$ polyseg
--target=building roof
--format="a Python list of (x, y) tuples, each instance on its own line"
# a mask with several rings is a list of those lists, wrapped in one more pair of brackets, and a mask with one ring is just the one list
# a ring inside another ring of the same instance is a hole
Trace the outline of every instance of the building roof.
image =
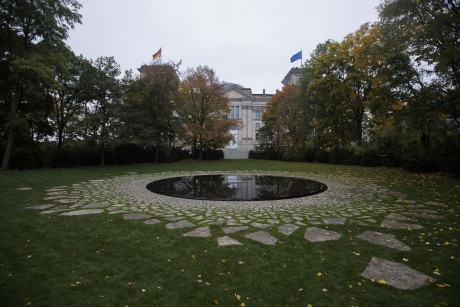
[(289, 80), (290, 80), (292, 75), (296, 75), (300, 77), (301, 73), (301, 68), (297, 67), (293, 67), (287, 74), (281, 82), (284, 85), (289, 84)]

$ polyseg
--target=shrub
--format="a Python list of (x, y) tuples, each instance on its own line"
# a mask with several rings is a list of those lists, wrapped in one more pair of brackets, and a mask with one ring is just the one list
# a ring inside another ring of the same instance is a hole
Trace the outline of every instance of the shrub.
[(40, 153), (38, 149), (36, 150), (19, 149), (19, 150), (13, 152), (10, 162), (9, 167), (11, 169), (17, 169), (21, 170), (39, 168), (43, 165)]

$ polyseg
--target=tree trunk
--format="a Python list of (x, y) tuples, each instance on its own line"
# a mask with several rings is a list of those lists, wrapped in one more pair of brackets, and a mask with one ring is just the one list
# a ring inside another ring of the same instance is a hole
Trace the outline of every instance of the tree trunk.
[(1, 167), (1, 171), (5, 171), (8, 169), (9, 163), (11, 156), (12, 151), (14, 142), (14, 132), (12, 128), (10, 128), (8, 134), (8, 138), (6, 147), (4, 153)]
[(154, 163), (158, 163), (159, 159), (159, 144), (157, 143), (155, 147), (155, 158)]
[(203, 149), (200, 148), (199, 151), (199, 161), (202, 161), (203, 159)]
[(104, 146), (103, 144), (102, 146), (100, 159), (101, 163), (101, 166), (104, 166), (105, 164), (105, 156), (104, 151), (105, 153)]
[[(14, 140), (15, 139), (13, 127), (10, 126), (8, 133), (8, 138), (6, 146), (4, 153), (1, 167), (0, 171), (7, 171), (11, 157), (11, 155), (13, 150)], [(20, 102), (18, 98), (19, 94), (19, 90), (18, 85), (21, 79), (21, 75), (18, 75), (17, 79), (14, 85), (13, 92), (12, 101), (11, 105), (10, 120), (12, 120), (16, 117), (18, 108)]]

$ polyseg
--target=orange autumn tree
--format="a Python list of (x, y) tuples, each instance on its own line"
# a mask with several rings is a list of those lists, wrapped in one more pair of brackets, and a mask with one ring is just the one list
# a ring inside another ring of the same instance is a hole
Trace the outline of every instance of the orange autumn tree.
[(295, 142), (296, 128), (294, 102), (297, 92), (297, 85), (286, 85), (271, 98), (263, 115), (264, 127), (260, 129), (262, 141), (269, 142), (276, 147), (291, 147)]
[(228, 114), (230, 110), (229, 103), (224, 93), (224, 89), (214, 71), (210, 68), (206, 66), (199, 66), (195, 69), (189, 69), (184, 80), (181, 82), (179, 92), (180, 102), (179, 113), (186, 131), (183, 139), (192, 149), (194, 154), (198, 154), (199, 159), (202, 160), (204, 150), (223, 148), (233, 138), (229, 132), (230, 126), (236, 124), (235, 120), (228, 119)]

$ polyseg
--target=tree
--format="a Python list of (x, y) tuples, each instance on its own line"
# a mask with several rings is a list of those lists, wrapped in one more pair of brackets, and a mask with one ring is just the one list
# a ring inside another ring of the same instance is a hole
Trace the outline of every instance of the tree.
[(58, 150), (61, 149), (68, 126), (74, 118), (82, 113), (83, 107), (83, 103), (89, 94), (85, 92), (85, 87), (83, 86), (85, 74), (91, 69), (91, 63), (81, 56), (77, 56), (65, 46), (50, 48), (49, 56), (54, 82), (48, 91), (53, 101), (54, 111), (54, 122), (57, 129), (56, 133), (58, 142), (57, 143)]
[(121, 96), (121, 91), (120, 84), (117, 78), (120, 74), (120, 69), (118, 64), (113, 57), (109, 57), (101, 56), (94, 63), (95, 70), (91, 71), (94, 73), (93, 80), (90, 84), (92, 87), (89, 91), (89, 95), (92, 99), (92, 138), (92, 142), (99, 145), (100, 153), (101, 165), (105, 165), (105, 153), (107, 145), (115, 138), (111, 131), (110, 126), (118, 120), (116, 116)]
[(1, 170), (7, 170), (17, 133), (17, 122), (21, 120), (19, 112), (22, 104), (25, 100), (28, 92), (34, 84), (46, 83), (51, 80), (51, 72), (46, 64), (46, 60), (40, 52), (36, 45), (39, 42), (54, 44), (61, 42), (67, 37), (68, 30), (81, 21), (81, 17), (77, 12), (81, 5), (75, 0), (6, 0), (0, 2), (0, 9), (1, 73), (4, 78), (0, 100), (4, 101), (6, 118), (5, 133), (7, 137), (2, 163)]
[(142, 72), (142, 76), (134, 80), (129, 81), (127, 87), (123, 110), (124, 125), (123, 134), (125, 140), (146, 147), (155, 147), (155, 155), (154, 160), (158, 163), (160, 150), (160, 146), (168, 146), (170, 150), (173, 143), (176, 139), (180, 126), (178, 122), (177, 109), (177, 95), (180, 80), (176, 72), (176, 67), (169, 64), (145, 66)]
[(238, 125), (235, 120), (228, 119), (228, 114), (230, 110), (228, 100), (224, 94), (224, 88), (216, 76), (214, 71), (206, 66), (199, 66), (195, 69), (190, 69), (185, 78), (181, 83), (179, 88), (180, 102), (179, 113), (186, 130), (184, 137), (184, 141), (192, 147), (193, 151), (199, 155), (199, 159), (202, 160), (204, 150), (209, 149), (216, 149), (224, 147), (232, 138), (229, 130), (232, 125)]
[(261, 138), (271, 142), (277, 147), (292, 147), (296, 142), (297, 129), (295, 119), (295, 113), (294, 102), (297, 92), (297, 85), (286, 85), (272, 97), (268, 103), (263, 115), (263, 119), (264, 125), (261, 129)]

